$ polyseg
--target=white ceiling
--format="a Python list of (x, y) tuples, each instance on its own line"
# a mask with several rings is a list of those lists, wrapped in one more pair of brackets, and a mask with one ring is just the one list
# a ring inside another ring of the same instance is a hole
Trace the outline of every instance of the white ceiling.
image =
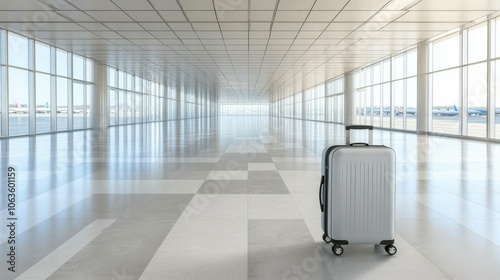
[(292, 86), (297, 90), (304, 89), (440, 34), (488, 15), (500, 9), (500, 1), (496, 0), (293, 0), (18, 0), (0, 0), (0, 26), (9, 30), (14, 30), (57, 46), (95, 59), (147, 78), (183, 83), (187, 89), (204, 85), (211, 92), (217, 92), (222, 101), (236, 101), (243, 102), (268, 101), (269, 94), (281, 88)]

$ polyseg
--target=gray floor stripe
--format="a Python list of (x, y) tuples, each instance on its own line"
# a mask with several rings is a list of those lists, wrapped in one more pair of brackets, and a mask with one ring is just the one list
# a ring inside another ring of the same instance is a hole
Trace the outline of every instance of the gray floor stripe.
[(117, 220), (112, 219), (110, 220), (96, 220), (63, 244), (36, 264), (17, 277), (16, 280), (38, 280), (47, 278), (88, 244), (103, 232), (104, 230)]

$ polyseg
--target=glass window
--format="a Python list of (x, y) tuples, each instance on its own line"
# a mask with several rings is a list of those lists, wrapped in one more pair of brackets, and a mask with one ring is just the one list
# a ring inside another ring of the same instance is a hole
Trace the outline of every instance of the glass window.
[[(8, 95), (7, 94), (8, 90), (6, 87), (7, 83), (6, 78), (6, 70), (7, 68), (3, 66), (0, 66), (0, 96)], [(5, 108), (0, 99), (0, 136), (3, 136), (1, 135), (2, 125), (2, 113)], [(2, 39), (2, 33), (0, 29), (0, 47), (3, 45), (1, 45)], [(0, 55), (1, 56), (2, 50), (0, 48)], [(1, 57), (0, 57), (0, 63), (1, 61)]]
[(36, 76), (36, 102), (35, 106), (36, 120), (36, 133), (45, 133), (51, 131), (51, 111), (50, 107), (51, 93), (51, 76), (47, 74), (37, 73)]
[(73, 78), (76, 79), (80, 80), (84, 80), (84, 58), (77, 55), (73, 55)]
[(382, 62), (383, 73), (382, 76), (382, 82), (386, 82), (390, 81), (391, 77), (391, 61), (392, 60), (388, 59)]
[(47, 72), (45, 73), (50, 73), (51, 67), (50, 46), (42, 43), (36, 42), (35, 47), (35, 54), (36, 62), (35, 60), (36, 67), (36, 71)]
[(376, 86), (372, 87), (373, 97), (373, 112), (372, 110), (373, 124), (375, 126), (382, 126), (381, 122), (382, 120), (381, 113), (381, 109), (382, 101), (381, 97), (380, 84)]
[(120, 90), (118, 93), (118, 101), (117, 99), (118, 107), (118, 112), (117, 110), (118, 116), (118, 124), (126, 124), (126, 111), (127, 113), (126, 104), (126, 95), (124, 91)]
[(57, 131), (64, 131), (68, 130), (68, 111), (69, 113), (68, 106), (68, 79), (59, 77), (57, 79), (57, 105), (56, 109), (57, 113)]
[(414, 77), (407, 80), (407, 98), (406, 111), (407, 125), (406, 129), (409, 130), (416, 131), (417, 127), (417, 101), (418, 103), (417, 96), (417, 79), (418, 78)]
[(85, 86), (86, 90), (86, 103), (87, 101), (85, 113), (87, 121), (86, 122), (86, 128), (91, 128), (92, 126), (91, 120), (92, 106), (93, 90), (94, 86), (89, 84), (88, 84)]
[(382, 64), (378, 63), (377, 64), (373, 66), (373, 83), (371, 84), (379, 84), (381, 81), (381, 65)]
[(439, 72), (432, 75), (432, 100), (432, 131), (434, 132), (450, 134), (459, 134), (460, 115), (457, 104), (459, 104), (460, 98), (460, 80), (459, 73), (460, 69), (452, 69), (445, 71)]
[(110, 87), (115, 87), (117, 86), (116, 79), (116, 69), (112, 68), (113, 67), (108, 67), (109, 72), (108, 73), (108, 83)]
[(468, 135), (470, 136), (486, 138), (486, 131), (487, 99), (487, 68), (486, 63), (472, 65), (467, 67), (468, 75), (468, 107), (467, 111), (468, 117)]
[(494, 24), (495, 29), (495, 34), (491, 34), (494, 35), (495, 41), (493, 42), (491, 42), (495, 44), (494, 48), (492, 45), (492, 50), (496, 51), (494, 56), (491, 57), (500, 57), (500, 18), (496, 18), (495, 20), (494, 18), (494, 22), (492, 25)]
[(28, 38), (8, 31), (8, 64), (11, 66), (15, 66), (23, 68), (28, 68)]
[(134, 108), (133, 102), (134, 98), (133, 97), (133, 93), (131, 92), (126, 92), (127, 100), (126, 109), (127, 123), (133, 123), (133, 106)]
[(73, 128), (76, 129), (83, 129), (84, 127), (84, 106), (85, 102), (84, 89), (84, 84), (75, 82), (74, 84), (73, 82)]
[(118, 109), (116, 105), (116, 91), (114, 90), (110, 90), (109, 93), (109, 107), (110, 121), (110, 125), (116, 125), (117, 123), (116, 118)]
[(391, 126), (391, 115), (392, 117), (391, 110), (391, 88), (390, 83), (386, 83), (382, 85), (383, 106), (382, 115), (382, 121), (383, 127), (390, 128)]
[(28, 71), (14, 68), (9, 68), (9, 84), (8, 88), (9, 92), (9, 135), (25, 135), (29, 134), (29, 109), (28, 103), (29, 99), (28, 90)]
[(394, 80), (403, 78), (405, 77), (404, 68), (404, 54), (398, 56), (393, 59), (393, 78)]
[(120, 89), (124, 89), (125, 87), (125, 81), (126, 75), (123, 71), (119, 71), (118, 73), (118, 77), (119, 81), (118, 86)]
[(135, 91), (137, 92), (141, 92), (142, 83), (142, 79), (141, 78), (136, 76), (135, 79)]
[(142, 121), (141, 115), (142, 113), (142, 99), (141, 94), (137, 93), (135, 95), (134, 111), (135, 113), (135, 122), (137, 123), (141, 123)]
[(400, 80), (393, 83), (394, 106), (394, 128), (400, 129), (404, 129), (404, 93), (405, 95), (404, 88), (404, 80)]
[(408, 52), (407, 54), (406, 65), (406, 69), (407, 77), (417, 76), (417, 50), (415, 49), (413, 50)]
[(457, 66), (459, 66), (460, 60), (460, 38), (458, 33), (454, 34), (439, 40), (433, 42), (432, 47), (432, 59), (433, 63), (432, 67), (432, 71), (436, 71)]
[(133, 85), (133, 81), (134, 77), (130, 74), (127, 74), (127, 90), (134, 90)]
[(487, 25), (488, 24), (484, 23), (468, 29), (468, 63), (472, 63), (485, 60), (487, 59)]
[(67, 52), (59, 49), (57, 49), (56, 54), (57, 75), (67, 77), (68, 75), (68, 56)]
[(94, 79), (93, 74), (94, 73), (93, 70), (94, 64), (92, 60), (90, 59), (85, 59), (86, 67), (86, 81), (89, 82), (93, 82)]
[(492, 88), (494, 104), (495, 112), (495, 138), (500, 139), (500, 60), (496, 60), (493, 64), (497, 70), (495, 72), (495, 82)]

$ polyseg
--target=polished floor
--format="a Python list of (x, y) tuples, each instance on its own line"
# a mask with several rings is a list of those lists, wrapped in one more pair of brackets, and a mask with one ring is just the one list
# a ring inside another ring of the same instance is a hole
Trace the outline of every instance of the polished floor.
[[(0, 193), (0, 217), (4, 225), (0, 227), (1, 279), (117, 279), (231, 279), (500, 279), (500, 144), (376, 130), (374, 143), (391, 146), (397, 152), (397, 254), (389, 257), (383, 249), (372, 245), (348, 245), (342, 257), (336, 257), (322, 240), (317, 192), (319, 188), (321, 152), (325, 146), (344, 143), (343, 125), (262, 117), (222, 117), (218, 119), (204, 119), (114, 127), (100, 131), (84, 131), (0, 140), (2, 189)], [(8, 214), (7, 170), (9, 166), (16, 168), (16, 203), (14, 216)], [(8, 217), (15, 218), (15, 272), (8, 271), (9, 238)], [(358, 141), (365, 135), (355, 135)]]

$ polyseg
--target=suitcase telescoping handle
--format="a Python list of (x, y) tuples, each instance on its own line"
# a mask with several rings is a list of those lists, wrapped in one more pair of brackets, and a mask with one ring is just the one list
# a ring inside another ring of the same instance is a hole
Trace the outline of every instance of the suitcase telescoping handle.
[(368, 144), (370, 144), (370, 146), (373, 142), (373, 126), (365, 125), (348, 125), (350, 126), (346, 126), (346, 145), (356, 145), (361, 144), (368, 145), (365, 143), (351, 143), (350, 140), (350, 134), (351, 130), (369, 130), (369, 140)]

